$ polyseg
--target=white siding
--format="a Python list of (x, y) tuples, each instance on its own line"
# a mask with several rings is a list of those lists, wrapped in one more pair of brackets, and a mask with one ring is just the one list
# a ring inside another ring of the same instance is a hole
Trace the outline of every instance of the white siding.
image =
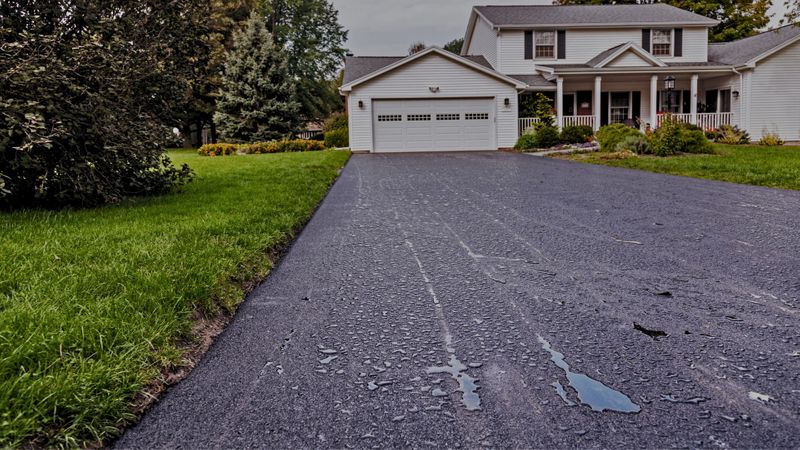
[[(350, 95), (348, 104), (350, 125), (351, 149), (358, 151), (371, 151), (373, 147), (372, 122), (372, 99), (425, 98), (493, 98), (497, 107), (495, 115), (496, 121), (497, 145), (501, 148), (513, 147), (517, 137), (517, 92), (514, 86), (436, 54), (431, 54), (414, 61), (354, 88)], [(438, 86), (440, 90), (436, 95), (428, 89), (432, 86)], [(511, 102), (508, 108), (503, 104), (506, 98)], [(359, 100), (363, 102), (363, 108), (358, 107)]]
[(497, 44), (498, 37), (496, 33), (484, 19), (477, 17), (475, 26), (469, 48), (466, 54), (471, 55), (483, 55), (494, 68), (498, 68), (498, 57), (497, 53), (498, 43)]
[(752, 139), (758, 140), (764, 132), (778, 133), (783, 140), (800, 140), (800, 115), (797, 111), (800, 104), (800, 83), (798, 83), (798, 73), (800, 73), (800, 43), (796, 43), (782, 50), (757, 64), (752, 74), (752, 86), (749, 99), (750, 105), (749, 131)]
[(641, 57), (632, 51), (628, 50), (618, 57), (610, 62), (606, 67), (650, 67), (654, 65), (650, 61), (646, 61)]
[[(559, 60), (552, 59), (524, 60), (524, 31), (510, 30), (501, 32), (500, 37), (499, 71), (508, 74), (522, 74), (533, 73), (534, 64), (546, 65), (555, 63), (562, 64), (578, 64), (585, 63), (602, 52), (620, 44), (631, 42), (641, 45), (642, 37), (641, 29), (566, 29), (566, 58)], [(683, 35), (683, 56), (678, 58), (668, 57), (661, 57), (664, 61), (681, 62), (707, 62), (707, 28), (684, 28)]]
[(738, 91), (742, 93), (739, 98), (731, 97), (731, 102), (732, 124), (747, 130), (747, 126), (744, 122), (743, 116), (744, 108), (743, 100), (745, 96), (741, 87), (740, 76), (735, 74), (731, 75), (707, 79), (701, 79), (699, 83), (698, 96), (699, 102), (704, 103), (706, 97), (705, 92), (709, 90), (729, 89), (732, 91)]

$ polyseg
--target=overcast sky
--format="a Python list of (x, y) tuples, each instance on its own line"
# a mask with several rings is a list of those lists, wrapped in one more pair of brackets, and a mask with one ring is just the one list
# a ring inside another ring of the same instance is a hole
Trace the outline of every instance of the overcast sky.
[[(472, 5), (503, 4), (552, 4), (552, 0), (332, 0), (333, 5), (339, 10), (340, 21), (349, 32), (348, 48), (356, 55), (405, 55), (410, 45), (416, 41), (422, 41), (429, 45), (441, 46), (452, 39), (463, 37)], [(774, 0), (778, 5), (782, 5), (783, 0)]]

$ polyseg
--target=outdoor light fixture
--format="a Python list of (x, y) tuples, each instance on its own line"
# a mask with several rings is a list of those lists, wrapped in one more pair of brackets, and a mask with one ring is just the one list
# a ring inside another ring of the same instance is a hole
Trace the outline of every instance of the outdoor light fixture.
[(430, 86), (429, 89), (431, 93), (438, 93), (440, 90), (441, 89), (437, 86)]
[(505, 97), (504, 102), (505, 107), (509, 107), (510, 105), (510, 99)]
[(733, 97), (738, 99), (740, 94), (739, 91), (732, 91), (732, 93)]
[(359, 100), (358, 103), (358, 107), (362, 109), (364, 108), (364, 104), (362, 100)]
[(664, 86), (666, 90), (670, 91), (674, 90), (676, 78), (674, 76), (670, 75), (664, 79)]

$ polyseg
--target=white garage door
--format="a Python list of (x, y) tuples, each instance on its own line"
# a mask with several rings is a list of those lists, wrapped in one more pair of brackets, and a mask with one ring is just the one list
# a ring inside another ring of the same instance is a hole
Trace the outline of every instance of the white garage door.
[(496, 149), (494, 119), (495, 104), (493, 99), (434, 99), (430, 100), (374, 100), (373, 107), (374, 148), (376, 152), (448, 151)]

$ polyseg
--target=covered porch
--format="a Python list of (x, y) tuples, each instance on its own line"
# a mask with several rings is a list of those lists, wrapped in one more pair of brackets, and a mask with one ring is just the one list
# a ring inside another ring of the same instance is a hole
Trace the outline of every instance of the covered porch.
[(531, 106), (537, 93), (541, 92), (550, 99), (557, 126), (562, 127), (577, 125), (591, 126), (595, 131), (606, 124), (621, 123), (644, 130), (648, 128), (658, 128), (667, 114), (682, 122), (694, 124), (704, 129), (716, 129), (723, 125), (736, 125), (737, 115), (734, 111), (740, 95), (738, 81), (739, 77), (729, 71), (683, 72), (676, 70), (659, 70), (658, 73), (594, 73), (560, 74), (556, 70), (551, 77), (556, 89), (533, 89), (520, 93), (519, 134), (523, 133), (537, 122)]

